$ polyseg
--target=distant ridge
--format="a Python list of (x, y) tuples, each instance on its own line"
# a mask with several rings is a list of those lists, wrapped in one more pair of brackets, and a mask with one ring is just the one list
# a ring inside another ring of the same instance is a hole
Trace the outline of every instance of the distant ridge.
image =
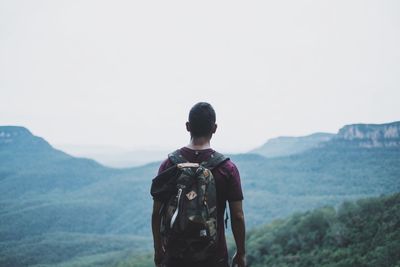
[(339, 129), (338, 134), (326, 133), (316, 133), (305, 136), (296, 137), (284, 136), (270, 139), (262, 146), (249, 152), (254, 153), (270, 158), (288, 156), (301, 153), (313, 148), (314, 148), (324, 145), (330, 145), (334, 143), (337, 145), (341, 144), (354, 147), (354, 146), (366, 148), (391, 147), (393, 148), (400, 147), (400, 121), (380, 124), (367, 124), (359, 123), (346, 125)]
[(102, 146), (77, 146), (69, 145), (60, 146), (58, 145), (54, 146), (50, 144), (43, 138), (33, 135), (31, 131), (25, 127), (21, 126), (14, 126), (8, 125), (6, 126), (0, 126), (0, 149), (12, 150), (16, 153), (50, 153), (57, 158), (58, 156), (67, 157), (88, 158), (97, 162), (107, 167), (122, 168), (135, 167), (146, 164), (151, 162), (160, 161), (165, 158), (169, 151), (145, 150), (137, 150), (114, 147)]
[(251, 153), (255, 153), (269, 158), (287, 156), (300, 153), (313, 148), (317, 147), (320, 143), (328, 141), (336, 134), (319, 132), (305, 136), (296, 137), (284, 136), (279, 137), (268, 140), (265, 144), (260, 147), (249, 152)]
[(27, 128), (20, 126), (0, 126), (0, 181), (2, 182), (0, 188), (0, 201), (9, 197), (17, 198), (31, 191), (38, 193), (45, 192), (59, 188), (65, 191), (72, 190), (83, 185), (89, 184), (108, 176), (108, 169), (91, 159), (81, 158), (77, 158), (53, 147), (43, 138), (33, 135)]

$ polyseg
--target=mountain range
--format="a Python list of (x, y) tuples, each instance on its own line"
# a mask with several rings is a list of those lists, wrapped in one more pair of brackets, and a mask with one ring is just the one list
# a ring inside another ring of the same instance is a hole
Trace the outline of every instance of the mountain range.
[[(0, 266), (74, 266), (107, 265), (113, 259), (145, 252), (151, 248), (150, 227), (151, 198), (149, 192), (151, 181), (158, 169), (159, 162), (151, 163), (138, 167), (116, 169), (104, 166), (91, 159), (74, 157), (54, 148), (42, 138), (32, 135), (27, 128), (14, 126), (1, 126), (0, 134)], [(400, 121), (384, 124), (356, 124), (344, 126), (335, 134), (317, 134), (285, 141), (279, 147), (279, 140), (288, 140), (284, 138), (272, 140), (258, 150), (243, 154), (229, 155), (240, 169), (244, 193), (246, 221), (249, 229), (299, 211), (304, 211), (326, 205), (337, 206), (341, 201), (400, 192)]]
[(259, 154), (268, 158), (287, 156), (301, 153), (310, 149), (322, 146), (327, 142), (334, 138), (337, 141), (348, 142), (349, 145), (356, 145), (362, 147), (400, 147), (400, 139), (399, 122), (391, 122), (393, 123), (381, 124), (353, 124), (342, 127), (337, 134), (321, 132), (299, 137), (283, 136), (270, 139), (263, 145), (248, 152)]

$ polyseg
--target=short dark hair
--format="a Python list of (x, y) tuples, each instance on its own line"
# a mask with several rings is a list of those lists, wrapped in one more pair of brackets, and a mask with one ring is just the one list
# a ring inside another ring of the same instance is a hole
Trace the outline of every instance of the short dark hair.
[(208, 137), (212, 135), (213, 128), (215, 124), (216, 120), (216, 114), (214, 109), (209, 103), (205, 102), (199, 102), (192, 107), (189, 113), (189, 118), (190, 132), (192, 137)]

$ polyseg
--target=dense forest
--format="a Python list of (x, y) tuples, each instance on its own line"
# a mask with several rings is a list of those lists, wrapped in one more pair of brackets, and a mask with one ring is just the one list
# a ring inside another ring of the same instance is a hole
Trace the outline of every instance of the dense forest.
[(248, 264), (253, 267), (277, 266), (306, 267), (315, 266), (338, 267), (363, 266), (377, 267), (381, 266), (390, 267), (400, 266), (400, 193), (389, 196), (363, 199), (353, 202), (345, 202), (337, 209), (326, 207), (303, 213), (295, 214), (284, 220), (277, 220), (265, 226), (249, 232), (247, 238)]

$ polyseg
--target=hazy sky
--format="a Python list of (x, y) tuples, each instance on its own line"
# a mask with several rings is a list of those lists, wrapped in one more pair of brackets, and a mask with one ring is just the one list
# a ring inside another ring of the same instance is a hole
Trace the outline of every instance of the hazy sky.
[(0, 125), (23, 125), (52, 144), (85, 144), (114, 145), (127, 148), (171, 149), (186, 144), (189, 139), (184, 126), (190, 106), (199, 101), (209, 101), (216, 109), (219, 128), (213, 142), (215, 148), (230, 152), (246, 151), (264, 143), (268, 138), (284, 135), (304, 135), (319, 131), (335, 132), (346, 123), (379, 123), (400, 120), (400, 1), (333, 0), (329, 1), (186, 1), (56, 1), (34, 1), (0, 0)]

